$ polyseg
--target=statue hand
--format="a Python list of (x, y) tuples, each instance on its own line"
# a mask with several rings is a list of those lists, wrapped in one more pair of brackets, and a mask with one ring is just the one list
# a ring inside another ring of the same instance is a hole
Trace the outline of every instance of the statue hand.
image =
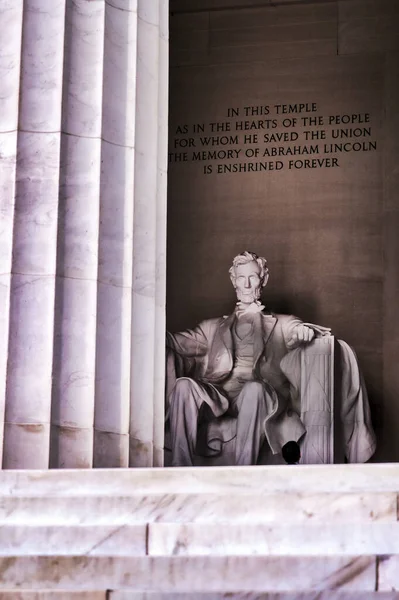
[(307, 343), (311, 342), (315, 335), (315, 331), (310, 327), (306, 324), (301, 324), (296, 327), (293, 335), (292, 342), (301, 344), (302, 343)]
[(302, 344), (308, 344), (313, 340), (315, 336), (327, 336), (331, 335), (331, 329), (321, 326), (310, 323), (301, 323), (296, 325), (292, 334), (291, 338), (287, 344), (288, 349), (290, 350), (299, 346)]
[(331, 335), (331, 328), (329, 328), (318, 325), (311, 323), (303, 323), (303, 325), (307, 327), (312, 329), (315, 333), (321, 336), (327, 336)]

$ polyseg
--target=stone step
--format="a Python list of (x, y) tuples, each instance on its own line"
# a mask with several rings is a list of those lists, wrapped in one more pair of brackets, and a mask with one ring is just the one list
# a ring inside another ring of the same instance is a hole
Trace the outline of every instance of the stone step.
[[(22, 591), (14, 591), (10, 590), (0, 592), (0, 600), (109, 600), (110, 594), (105, 591), (76, 591), (70, 590), (66, 591), (52, 590), (46, 590), (30, 591), (26, 590)], [(137, 600), (143, 598), (143, 595), (137, 597)], [(136, 600), (133, 595), (131, 600)], [(125, 600), (129, 600), (127, 594)]]
[(146, 594), (185, 594), (231, 594), (239, 591), (246, 594), (288, 592), (296, 594), (312, 590), (332, 589), (370, 594), (375, 592), (399, 590), (399, 526), (397, 510), (399, 482), (399, 465), (324, 465), (320, 466), (169, 469), (151, 469), (68, 471), (4, 471), (0, 473), (0, 593), (13, 590), (83, 592), (108, 591), (107, 600), (118, 592)]
[(397, 522), (397, 494), (392, 492), (378, 493), (313, 493), (309, 492), (267, 493), (258, 492), (244, 493), (238, 489), (234, 495), (227, 493), (183, 493), (145, 494), (138, 491), (132, 496), (103, 496), (85, 495), (69, 497), (49, 494), (42, 496), (0, 496), (0, 525), (88, 525), (113, 526), (160, 522), (173, 523), (193, 523), (238, 522), (242, 524), (309, 523), (324, 523), (328, 520), (342, 523), (383, 522)]
[(109, 496), (115, 497), (142, 496), (154, 494), (226, 494), (232, 497), (239, 495), (264, 495), (278, 493), (286, 494), (299, 493), (340, 493), (397, 493), (399, 489), (399, 463), (379, 464), (270, 466), (191, 468), (117, 469), (22, 471), (2, 471), (0, 479), (0, 497), (43, 497), (48, 495), (68, 497)]
[(149, 525), (147, 554), (151, 556), (295, 556), (308, 556), (399, 555), (399, 523), (385, 524), (370, 523), (353, 525), (336, 523), (291, 525), (281, 524), (271, 525), (224, 523), (206, 526), (202, 524), (176, 524), (158, 523)]
[(122, 556), (126, 557), (147, 556), (219, 556), (302, 556), (399, 555), (399, 523), (340, 524), (336, 523), (292, 525), (282, 524), (240, 524), (230, 523), (189, 524), (159, 523), (115, 526), (79, 525), (34, 526), (30, 525), (5, 525), (0, 528), (0, 556), (73, 556), (77, 555), (94, 556)]
[[(85, 556), (17, 557), (0, 557), (0, 591), (9, 589), (48, 590), (54, 589), (92, 591), (94, 586), (98, 589), (142, 592), (185, 593), (206, 592), (210, 593), (233, 592), (301, 592), (326, 589), (370, 593), (376, 590), (377, 558), (372, 556), (326, 557), (322, 556), (300, 557), (231, 556), (161, 557)], [(392, 582), (380, 572), (379, 583), (381, 591), (393, 591)]]
[[(364, 592), (321, 591), (303, 592), (284, 592), (278, 593), (270, 592), (245, 592), (177, 593), (161, 593), (122, 591), (91, 592), (61, 591), (54, 590), (46, 591), (41, 590), (36, 592), (24, 591), (10, 591), (0, 593), (0, 600), (72, 600), (76, 599), (83, 600), (333, 600), (365, 600)], [(398, 592), (367, 592), (367, 600), (397, 600)]]
[(174, 593), (170, 594), (158, 593), (153, 594), (149, 593), (121, 592), (113, 592), (109, 595), (110, 600), (334, 600), (398, 600), (398, 592), (367, 592), (367, 598), (363, 592), (346, 592), (328, 590), (323, 592), (319, 591), (296, 593), (298, 592), (274, 593), (263, 592), (211, 593), (190, 593), (184, 594)]

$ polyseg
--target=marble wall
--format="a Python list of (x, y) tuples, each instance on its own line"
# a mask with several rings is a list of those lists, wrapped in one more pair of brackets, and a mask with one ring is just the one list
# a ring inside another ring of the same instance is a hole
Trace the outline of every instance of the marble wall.
[[(396, 358), (399, 350), (399, 331), (396, 317), (399, 280), (397, 235), (399, 207), (397, 196), (398, 120), (399, 82), (397, 72), (399, 41), (399, 12), (396, 0), (340, 0), (329, 2), (217, 0), (210, 2), (171, 0), (171, 64), (168, 226), (168, 271), (167, 306), (168, 328), (176, 331), (209, 317), (228, 313), (235, 302), (227, 272), (232, 257), (246, 248), (268, 257), (271, 276), (263, 298), (272, 310), (297, 314), (304, 319), (332, 327), (333, 333), (354, 347), (364, 371), (378, 437), (377, 461), (399, 461), (399, 405), (396, 392), (399, 386)], [(315, 155), (263, 156), (265, 148), (319, 145)], [(299, 133), (299, 141), (290, 138), (265, 142), (264, 134)], [(252, 171), (225, 172), (225, 165), (252, 163)], [(309, 104), (298, 114), (275, 105), (294, 105)], [(340, 144), (361, 142), (347, 151), (331, 149), (330, 144)], [(297, 118), (296, 126), (283, 126), (284, 118)], [(259, 149), (259, 156), (244, 157), (247, 149)], [(206, 136), (220, 139), (205, 145), (200, 140)], [(227, 112), (229, 108), (239, 109), (239, 115)], [(250, 127), (261, 120), (264, 128)], [(349, 124), (337, 118), (349, 115)], [(222, 152), (212, 158), (208, 151)], [(267, 163), (261, 172), (256, 165)], [(268, 106), (268, 113), (258, 108)]]
[(154, 466), (162, 464), (163, 428), (163, 361), (153, 360), (164, 336), (166, 171), (167, 135), (168, 1), (162, 0), (6, 0), (0, 3), (0, 70), (3, 90), (0, 99), (0, 216), (0, 288), (2, 308), (0, 322), (0, 447), (3, 468)]

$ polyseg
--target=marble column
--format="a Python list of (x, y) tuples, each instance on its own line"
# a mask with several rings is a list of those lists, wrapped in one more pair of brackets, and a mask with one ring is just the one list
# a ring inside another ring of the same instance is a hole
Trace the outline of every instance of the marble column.
[(155, 397), (154, 375), (155, 370), (156, 283), (157, 257), (157, 192), (159, 171), (158, 160), (158, 95), (159, 79), (157, 75), (159, 67), (160, 13), (158, 5), (139, 0), (137, 52), (138, 51), (136, 111), (137, 118), (135, 139), (136, 149), (134, 193), (135, 197), (133, 239), (133, 279), (132, 342), (131, 383), (130, 446), (130, 464), (145, 467), (153, 462), (153, 432)]
[[(11, 274), (13, 225), (15, 198), (15, 182), (17, 151), (18, 102), (20, 75), (22, 16), (22, 0), (7, 0), (0, 5), (0, 76), (2, 88), (0, 99), (0, 213), (0, 303), (2, 309), (0, 313), (0, 440), (3, 441), (5, 408), (8, 344)], [(3, 443), (0, 443), (0, 465), (3, 457)]]
[(59, 202), (56, 294), (55, 311), (56, 315), (54, 343), (51, 454), (51, 466), (73, 467), (91, 467), (93, 462), (93, 426), (95, 377), (97, 291), (100, 186), (104, 33), (104, 2), (77, 0), (66, 4), (65, 27), (65, 44)]
[(13, 234), (9, 334), (5, 415), (3, 467), (8, 468), (48, 468), (49, 456), (55, 285), (61, 122), (62, 85), (65, 0), (24, 0), (23, 13), (16, 172), (15, 207)]
[(125, 467), (129, 465), (130, 372), (131, 352), (133, 241), (134, 186), (136, 77), (138, 21), (137, 16), (137, 0), (118, 0), (106, 5), (103, 95), (102, 158), (100, 210), (98, 294), (96, 361), (96, 388), (94, 466)]
[(6, 386), (0, 389), (0, 428), (3, 468), (60, 468), (114, 467), (162, 465), (164, 336), (168, 51), (168, 0), (4, 0), (0, 6), (1, 22), (0, 68), (6, 93), (0, 98), (0, 147), (5, 160), (0, 171), (1, 209), (6, 218), (1, 221), (0, 294), (5, 310), (0, 320), (0, 367)]
[(166, 219), (167, 174), (168, 130), (168, 105), (164, 100), (168, 95), (169, 69), (169, 34), (168, 30), (169, 18), (168, 2), (160, 3), (159, 23), (158, 74), (159, 80), (157, 169), (156, 227), (156, 270), (155, 293), (155, 345), (154, 356), (155, 360), (154, 381), (153, 449), (153, 460), (154, 466), (163, 466), (164, 454), (164, 422), (165, 408), (164, 404), (165, 386), (165, 353), (164, 349), (166, 324), (165, 311), (166, 285)]

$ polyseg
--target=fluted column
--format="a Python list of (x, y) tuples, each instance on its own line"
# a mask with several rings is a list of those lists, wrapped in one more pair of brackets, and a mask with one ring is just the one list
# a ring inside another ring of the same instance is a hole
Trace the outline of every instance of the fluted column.
[(17, 142), (17, 167), (10, 311), (8, 362), (6, 397), (3, 465), (7, 468), (47, 468), (49, 464), (49, 452), (55, 285), (61, 111), (65, 0), (25, 0), (23, 5), (22, 58), (20, 82), (19, 128)]
[(0, 253), (0, 299), (4, 308), (0, 321), (0, 371), (7, 388), (0, 386), (0, 436), (4, 468), (161, 466), (164, 423), (163, 394), (164, 345), (168, 44), (168, 0), (2, 0), (0, 7), (0, 72), (5, 93), (0, 96), (0, 148), (3, 158), (0, 173), (1, 208)]
[(63, 88), (63, 100), (58, 231), (53, 376), (51, 466), (74, 467), (91, 467), (93, 462), (93, 428), (94, 410), (98, 249), (101, 155), (102, 92), (104, 39), (104, 1), (73, 0), (66, 7), (65, 50)]
[[(158, 387), (155, 383), (157, 364), (156, 341), (158, 341), (158, 327), (156, 305), (161, 303), (159, 296), (163, 296), (164, 281), (157, 282), (157, 259), (162, 263), (164, 250), (157, 246), (157, 215), (163, 212), (164, 208), (158, 196), (158, 185), (164, 163), (160, 164), (159, 148), (164, 149), (160, 136), (165, 111), (159, 109), (165, 91), (162, 87), (163, 81), (160, 77), (160, 56), (161, 40), (160, 21), (164, 18), (163, 3), (151, 3), (144, 0), (138, 0), (137, 75), (135, 157), (133, 260), (132, 336), (130, 440), (130, 465), (144, 467), (154, 464), (154, 427), (155, 407), (158, 401)], [(158, 227), (160, 238), (162, 233)]]
[(100, 214), (97, 337), (94, 466), (125, 467), (129, 466), (129, 418), (130, 410), (131, 316), (133, 246), (134, 178), (134, 160), (137, 42), (137, 0), (115, 0), (106, 6), (103, 96), (102, 157)]
[(154, 466), (163, 466), (164, 454), (164, 421), (165, 409), (164, 405), (165, 385), (165, 352), (164, 348), (166, 323), (165, 314), (166, 288), (166, 225), (167, 215), (166, 208), (167, 186), (168, 115), (168, 105), (166, 100), (168, 96), (169, 52), (168, 32), (169, 18), (168, 4), (165, 2), (160, 4), (159, 21), (158, 78), (159, 84), (158, 99), (158, 146), (157, 163), (156, 252), (155, 309), (155, 343), (154, 396), (153, 441), (154, 447), (153, 462)]
[[(2, 308), (0, 312), (0, 440), (3, 441), (5, 408), (8, 342), (10, 298), (12, 245), (15, 190), (15, 181), (17, 150), (18, 105), (21, 47), (22, 19), (22, 0), (9, 0), (0, 3), (0, 78), (2, 89), (0, 96), (0, 214), (0, 304)], [(2, 463), (3, 449), (3, 443), (0, 443), (0, 464)]]

